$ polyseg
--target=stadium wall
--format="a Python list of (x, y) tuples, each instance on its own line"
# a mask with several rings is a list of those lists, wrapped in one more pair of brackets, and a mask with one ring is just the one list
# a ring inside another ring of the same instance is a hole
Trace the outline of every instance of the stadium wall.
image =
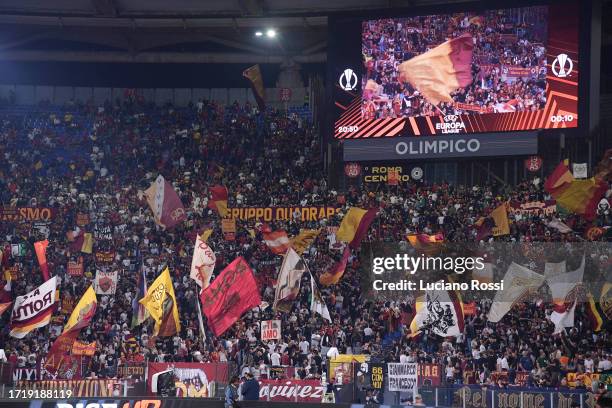
[[(2, 84), (0, 88), (0, 100), (12, 100), (19, 105), (34, 105), (47, 101), (54, 105), (62, 105), (72, 100), (87, 101), (91, 100), (96, 104), (101, 104), (108, 100), (124, 99), (126, 92), (133, 90), (129, 88), (52, 86), (44, 85)], [(176, 106), (187, 106), (190, 101), (196, 102), (200, 99), (214, 100), (224, 104), (230, 104), (236, 101), (241, 104), (248, 102), (255, 104), (255, 100), (250, 88), (139, 88), (134, 91), (146, 100), (158, 104), (171, 102)], [(291, 106), (302, 106), (309, 99), (310, 90), (307, 86), (298, 88), (291, 88), (291, 96), (287, 104)], [(280, 92), (281, 88), (266, 88), (266, 101), (269, 105), (277, 107), (284, 107), (285, 102), (281, 101)]]

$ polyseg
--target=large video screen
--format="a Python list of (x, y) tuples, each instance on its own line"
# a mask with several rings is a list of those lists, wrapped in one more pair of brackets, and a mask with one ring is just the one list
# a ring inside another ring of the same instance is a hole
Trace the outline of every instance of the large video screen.
[(579, 9), (573, 2), (560, 4), (414, 16), (395, 15), (373, 18), (337, 20), (330, 24), (330, 61), (334, 83), (334, 137), (339, 138), (360, 138), (510, 131), (572, 127), (578, 127), (578, 76), (579, 72), (578, 47)]

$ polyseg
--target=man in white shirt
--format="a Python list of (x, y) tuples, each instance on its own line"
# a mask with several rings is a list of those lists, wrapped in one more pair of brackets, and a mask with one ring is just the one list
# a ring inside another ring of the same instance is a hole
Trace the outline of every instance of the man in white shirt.
[(281, 355), (279, 354), (277, 349), (276, 348), (272, 354), (271, 352), (270, 359), (271, 363), (273, 367), (277, 367), (281, 366)]
[(4, 349), (2, 348), (0, 348), (0, 362), (5, 363), (7, 362), (7, 357)]
[(584, 365), (586, 374), (587, 373), (593, 373), (594, 371), (594, 362), (590, 355), (591, 354), (587, 354), (584, 360)]
[(310, 346), (309, 342), (303, 337), (300, 343), (299, 344), (299, 348), (302, 355), (307, 355), (309, 350)]
[(508, 357), (504, 354), (502, 357), (498, 357), (497, 360), (497, 367), (498, 371), (502, 371), (504, 370), (508, 371), (509, 370), (509, 366), (507, 358)]
[(600, 372), (604, 371), (609, 370), (612, 368), (612, 363), (610, 360), (610, 356), (608, 355), (606, 355), (603, 359), (599, 361), (598, 366), (598, 371)]

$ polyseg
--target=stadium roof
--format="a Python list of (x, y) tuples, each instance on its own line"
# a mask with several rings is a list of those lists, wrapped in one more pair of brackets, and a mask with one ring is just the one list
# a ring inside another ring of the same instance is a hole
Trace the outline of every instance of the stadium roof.
[[(22, 61), (142, 62), (227, 63), (282, 63), (288, 56), (299, 63), (316, 63), (325, 61), (327, 14), (349, 10), (368, 10), (385, 8), (457, 3), (463, 0), (212, 0), (3, 0), (0, 4), (0, 24), (5, 28), (0, 35), (0, 59)], [(273, 28), (278, 31), (278, 37), (272, 41), (254, 36), (255, 31)]]

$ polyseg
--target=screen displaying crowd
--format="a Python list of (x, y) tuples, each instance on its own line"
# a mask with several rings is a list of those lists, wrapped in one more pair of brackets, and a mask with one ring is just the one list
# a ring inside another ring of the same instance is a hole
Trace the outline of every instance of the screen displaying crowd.
[[(463, 13), (402, 18), (392, 18), (364, 21), (362, 25), (362, 52), (364, 65), (362, 83), (362, 112), (364, 119), (410, 117), (416, 116), (531, 111), (542, 109), (546, 102), (546, 82), (547, 65), (546, 49), (548, 8), (543, 6), (509, 9), (491, 10), (479, 13)], [(469, 84), (451, 93), (452, 102), (431, 103), (413, 84), (401, 80), (400, 64), (426, 52), (449, 40), (455, 39), (463, 35), (470, 35), (473, 42), (471, 69), (472, 78)]]
[[(186, 108), (151, 105), (138, 100), (97, 105), (77, 103), (64, 107), (7, 107), (0, 115), (0, 197), (1, 206), (52, 208), (53, 215), (49, 223), (0, 221), (3, 270), (18, 265), (18, 278), (12, 281), (12, 296), (23, 295), (42, 283), (32, 243), (48, 238), (47, 260), (51, 274), (60, 278), (60, 299), (78, 300), (101, 268), (119, 272), (115, 296), (99, 296), (96, 313), (90, 325), (82, 329), (79, 340), (96, 343), (96, 351), (82, 371), (87, 378), (114, 378), (119, 364), (145, 361), (234, 362), (240, 375), (269, 376), (272, 367), (293, 367), (286, 375), (320, 380), (330, 358), (338, 354), (368, 354), (388, 361), (416, 361), (442, 364), (448, 382), (461, 383), (466, 371), (473, 371), (477, 383), (506, 386), (491, 375), (496, 371), (529, 371), (529, 386), (565, 387), (563, 376), (569, 372), (598, 372), (612, 368), (610, 333), (605, 329), (593, 332), (582, 303), (576, 308), (576, 326), (556, 336), (549, 318), (550, 305), (531, 303), (512, 311), (498, 324), (487, 323), (485, 316), (489, 303), (479, 302), (462, 335), (451, 339), (428, 334), (414, 339), (408, 336), (414, 298), (395, 303), (364, 300), (361, 295), (359, 257), (351, 254), (344, 276), (338, 284), (320, 287), (331, 316), (331, 323), (310, 311), (310, 285), (305, 275), (298, 295), (288, 314), (263, 306), (249, 311), (221, 337), (199, 331), (197, 308), (199, 287), (188, 277), (196, 235), (212, 227), (208, 243), (216, 255), (215, 275), (239, 255), (252, 267), (264, 302), (274, 303), (274, 283), (283, 257), (272, 253), (262, 238), (262, 229), (283, 230), (295, 237), (302, 228), (337, 228), (349, 206), (382, 208), (364, 240), (405, 242), (407, 233), (443, 234), (449, 242), (477, 242), (476, 220), (508, 199), (520, 202), (545, 201), (550, 198), (539, 183), (527, 180), (514, 187), (493, 184), (477, 186), (407, 182), (397, 186), (331, 188), (323, 171), (320, 140), (315, 127), (306, 118), (270, 109), (261, 113), (253, 106), (199, 101)], [(529, 22), (543, 21), (545, 9), (535, 8), (523, 14), (520, 28), (508, 10), (483, 16), (482, 25), (470, 24), (465, 18), (435, 17), (370, 23), (365, 52), (374, 59), (369, 75), (379, 81), (392, 100), (399, 91), (392, 79), (393, 64), (440, 41), (458, 25), (473, 32), (484, 55), (489, 55), (493, 63), (540, 67), (546, 60)], [(239, 221), (234, 241), (224, 240), (218, 214), (208, 207), (209, 186), (223, 184), (229, 189), (229, 207), (261, 206), (340, 206), (339, 214), (315, 221), (287, 220), (268, 223)], [(181, 332), (171, 337), (153, 337), (151, 320), (135, 327), (130, 325), (139, 272), (143, 268), (150, 284), (167, 265), (171, 273), (180, 313)], [(612, 215), (608, 209), (592, 222), (572, 213), (555, 214), (572, 232), (561, 232), (549, 223), (553, 215), (511, 217), (510, 233), (494, 240), (521, 242), (577, 242), (592, 224), (607, 230), (612, 224)], [(31, 367), (44, 358), (67, 319), (63, 302), (50, 325), (36, 330), (21, 339), (9, 337), (9, 312), (1, 316), (0, 358), (18, 367)], [(490, 106), (509, 98), (519, 98), (524, 109), (541, 103), (543, 83), (536, 81), (505, 83), (495, 72), (472, 86), (456, 97)], [(158, 227), (142, 193), (160, 173), (173, 184), (185, 208), (187, 220), (168, 232)], [(316, 279), (342, 256), (323, 232), (302, 255)], [(72, 250), (67, 234), (79, 225), (94, 235), (93, 252), (88, 254)], [(261, 342), (259, 321), (276, 318), (282, 320), (282, 340)], [(400, 92), (413, 99), (409, 114), (424, 114), (432, 110), (410, 88)], [(83, 256), (84, 276), (67, 274), (67, 263)], [(519, 34), (518, 43), (505, 47), (500, 27)], [(608, 253), (592, 260), (609, 270), (612, 260)], [(100, 263), (94, 253), (111, 251), (113, 258)], [(404, 50), (389, 51), (394, 41), (403, 43)], [(427, 28), (421, 32), (408, 30), (410, 26)], [(23, 244), (24, 251), (13, 251), (15, 244)]]

